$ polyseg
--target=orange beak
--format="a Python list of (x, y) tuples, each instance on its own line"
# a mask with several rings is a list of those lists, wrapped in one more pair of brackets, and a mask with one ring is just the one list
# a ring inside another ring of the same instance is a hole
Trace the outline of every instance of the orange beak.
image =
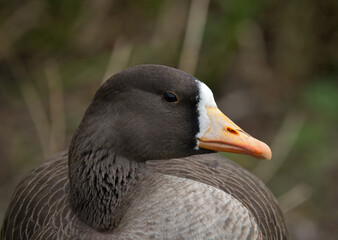
[(270, 160), (272, 155), (271, 151), (268, 145), (252, 137), (240, 128), (221, 112), (218, 108), (214, 107), (207, 107), (206, 109), (209, 120), (210, 121), (209, 128), (203, 135), (202, 137), (198, 138), (198, 147), (210, 150), (226, 152), (238, 153), (250, 155), (262, 159), (266, 159)]

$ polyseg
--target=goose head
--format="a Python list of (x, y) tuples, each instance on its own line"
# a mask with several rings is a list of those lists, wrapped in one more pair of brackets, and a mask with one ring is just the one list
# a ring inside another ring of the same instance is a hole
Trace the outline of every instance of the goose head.
[(185, 72), (173, 68), (157, 65), (141, 65), (129, 68), (115, 75), (109, 79), (100, 87), (86, 113), (73, 141), (80, 142), (80, 145), (89, 145), (95, 148), (113, 149), (116, 154), (138, 162), (148, 160), (178, 158), (196, 154), (209, 153), (213, 151), (233, 152), (251, 155), (258, 158), (271, 159), (271, 150), (266, 144), (252, 137), (235, 124), (218, 109), (211, 91), (205, 84)]

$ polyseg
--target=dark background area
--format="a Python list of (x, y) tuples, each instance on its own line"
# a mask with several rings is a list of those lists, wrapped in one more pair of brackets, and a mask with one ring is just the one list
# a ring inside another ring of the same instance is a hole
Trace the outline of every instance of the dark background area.
[(187, 71), (206, 83), (213, 91), (220, 109), (247, 132), (270, 145), (274, 155), (271, 161), (256, 160), (250, 157), (231, 154), (226, 155), (259, 176), (275, 194), (285, 215), (293, 240), (337, 239), (338, 233), (338, 123), (338, 2), (330, 0), (240, 0), (194, 0), (190, 1), (174, 0), (141, 0), (123, 1), (101, 0), (96, 1), (60, 0), (5, 1), (0, 0), (0, 215), (0, 223), (16, 185), (23, 176), (49, 156), (59, 151), (67, 149), (70, 140), (95, 92), (103, 80), (126, 67), (146, 63), (164, 64)]

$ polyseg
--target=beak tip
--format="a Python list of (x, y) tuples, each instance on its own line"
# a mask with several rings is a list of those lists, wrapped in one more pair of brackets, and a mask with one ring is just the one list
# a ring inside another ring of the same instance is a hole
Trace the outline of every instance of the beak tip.
[(270, 148), (267, 144), (263, 143), (261, 148), (262, 150), (261, 158), (262, 156), (262, 158), (267, 160), (271, 160), (272, 156), (272, 152)]
[(265, 154), (264, 158), (267, 160), (271, 160), (272, 156), (271, 150), (270, 149), (269, 153)]

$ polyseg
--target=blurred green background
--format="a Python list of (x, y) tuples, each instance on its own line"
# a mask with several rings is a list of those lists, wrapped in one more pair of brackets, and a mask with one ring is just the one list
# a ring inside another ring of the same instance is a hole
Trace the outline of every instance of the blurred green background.
[(66, 150), (70, 140), (95, 92), (105, 78), (129, 66), (146, 63), (162, 64), (182, 69), (192, 74), (209, 85), (213, 91), (220, 109), (246, 131), (272, 146), (273, 156), (272, 161), (261, 161), (249, 157), (231, 154), (226, 155), (259, 176), (275, 194), (284, 212), (293, 239), (337, 239), (338, 229), (338, 93), (338, 1), (326, 0), (190, 0), (138, 0), (124, 1), (100, 0), (96, 1), (56, 0), (7, 1), (1, 0), (0, 5), (0, 217), (1, 222), (10, 198), (16, 185), (23, 176), (49, 156), (61, 150)]

